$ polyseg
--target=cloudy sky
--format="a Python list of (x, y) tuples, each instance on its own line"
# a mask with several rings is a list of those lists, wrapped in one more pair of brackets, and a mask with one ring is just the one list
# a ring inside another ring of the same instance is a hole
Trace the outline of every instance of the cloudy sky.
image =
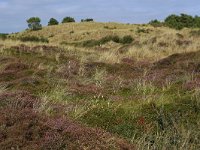
[(0, 0), (0, 33), (13, 32), (20, 31), (27, 28), (26, 19), (33, 16), (39, 16), (42, 20), (42, 24), (46, 25), (49, 19), (49, 18), (53, 17), (61, 21), (63, 17), (68, 16), (72, 16), (78, 21), (83, 18), (93, 18), (97, 21), (102, 22), (109, 22), (138, 23), (144, 23), (148, 22), (153, 19), (157, 19), (162, 20), (168, 15), (173, 13), (177, 14), (182, 13), (187, 13), (191, 15), (200, 15), (200, 0)]

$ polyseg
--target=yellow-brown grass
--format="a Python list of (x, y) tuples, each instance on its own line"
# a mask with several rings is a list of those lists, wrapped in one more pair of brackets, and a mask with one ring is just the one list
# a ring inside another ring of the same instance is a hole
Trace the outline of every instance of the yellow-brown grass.
[[(200, 36), (191, 36), (190, 32), (195, 29), (184, 29), (179, 31), (165, 27), (159, 27), (155, 28), (149, 25), (119, 24), (121, 23), (107, 23), (88, 22), (84, 23), (70, 23), (62, 24), (55, 26), (51, 26), (43, 27), (43, 29), (38, 31), (26, 31), (12, 35), (17, 37), (22, 36), (36, 36), (41, 37), (48, 38), (49, 42), (49, 45), (59, 45), (63, 42), (69, 43), (73, 43), (85, 41), (93, 39), (94, 40), (98, 40), (105, 36), (114, 35), (118, 35), (120, 38), (126, 35), (130, 35), (134, 38), (134, 42), (126, 48), (124, 53), (118, 53), (118, 49), (124, 45), (120, 44), (117, 44), (113, 42), (100, 46), (100, 48), (107, 48), (109, 51), (98, 51), (98, 47), (86, 48), (87, 47), (75, 48), (83, 52), (88, 52), (93, 53), (93, 56), (98, 56), (99, 61), (105, 61), (111, 63), (118, 63), (123, 58), (143, 59), (147, 59), (153, 61), (163, 58), (175, 53), (180, 53), (194, 51), (198, 51), (200, 47)], [(16, 45), (22, 42), (8, 40), (5, 45)], [(67, 45), (61, 45), (68, 50), (74, 50), (73, 46)], [(33, 43), (29, 42), (28, 45), (34, 45)], [(139, 30), (144, 30), (148, 32), (146, 33)]]

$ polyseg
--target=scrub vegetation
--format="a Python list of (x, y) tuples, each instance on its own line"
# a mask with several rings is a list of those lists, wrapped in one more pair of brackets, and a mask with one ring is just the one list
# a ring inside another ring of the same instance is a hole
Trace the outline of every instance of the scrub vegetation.
[(200, 75), (200, 32), (198, 28), (185, 28), (178, 30), (164, 26), (139, 25), (112, 23), (101, 23), (84, 21), (80, 23), (65, 23), (58, 25), (51, 25), (35, 31), (27, 30), (16, 34), (0, 35), (0, 149), (5, 150), (11, 149), (54, 150), (73, 150), (77, 149), (84, 150), (94, 150), (98, 149), (107, 150), (142, 150), (181, 149), (196, 150), (200, 149)]

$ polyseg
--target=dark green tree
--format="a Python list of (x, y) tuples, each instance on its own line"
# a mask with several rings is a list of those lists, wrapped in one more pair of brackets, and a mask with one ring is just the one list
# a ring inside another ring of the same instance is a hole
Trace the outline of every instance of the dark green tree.
[(33, 30), (35, 30), (33, 31), (38, 30), (42, 29), (42, 25), (40, 24), (41, 20), (39, 17), (32, 17), (28, 19), (27, 20), (27, 21), (29, 29)]
[(75, 19), (71, 17), (65, 17), (64, 19), (63, 17), (62, 23), (64, 23), (75, 22)]
[(54, 18), (51, 18), (48, 23), (48, 26), (57, 25), (60, 23)]

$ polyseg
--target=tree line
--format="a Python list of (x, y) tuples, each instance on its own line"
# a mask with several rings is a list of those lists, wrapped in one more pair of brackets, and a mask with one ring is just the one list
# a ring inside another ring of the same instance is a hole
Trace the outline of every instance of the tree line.
[[(28, 24), (29, 29), (34, 30), (38, 30), (42, 29), (41, 19), (38, 17), (32, 17), (26, 20)], [(68, 17), (70, 16), (63, 18), (62, 22), (60, 23), (65, 23), (76, 22), (74, 18), (72, 17)], [(48, 22), (48, 26), (58, 25), (59, 23), (59, 21), (54, 18), (50, 18), (50, 20)], [(87, 18), (85, 19), (81, 19), (81, 22), (92, 22), (95, 20), (91, 18)]]
[[(173, 14), (166, 17), (164, 21), (160, 21), (156, 19), (149, 22), (149, 24), (155, 27), (164, 26), (165, 26), (179, 30), (183, 29), (184, 28), (200, 28), (200, 17), (196, 15), (196, 16), (193, 17), (193, 16), (185, 14), (181, 13), (183, 14), (177, 15)], [(39, 17), (32, 17), (27, 20), (27, 21), (29, 29), (34, 30), (38, 30), (42, 29), (41, 20)], [(76, 22), (74, 18), (72, 17), (64, 17), (61, 23), (63, 23)], [(54, 18), (51, 18), (48, 23), (48, 26), (57, 25), (60, 23)], [(85, 19), (81, 19), (81, 22), (90, 22), (95, 21), (91, 18), (87, 18)]]
[(200, 17), (196, 15), (196, 16), (193, 17), (193, 16), (187, 14), (183, 14), (183, 13), (179, 15), (177, 15), (173, 14), (168, 16), (168, 18), (167, 16), (163, 22), (156, 19), (149, 22), (149, 24), (150, 24), (156, 27), (163, 26), (165, 26), (179, 30), (183, 29), (184, 28), (200, 28)]

